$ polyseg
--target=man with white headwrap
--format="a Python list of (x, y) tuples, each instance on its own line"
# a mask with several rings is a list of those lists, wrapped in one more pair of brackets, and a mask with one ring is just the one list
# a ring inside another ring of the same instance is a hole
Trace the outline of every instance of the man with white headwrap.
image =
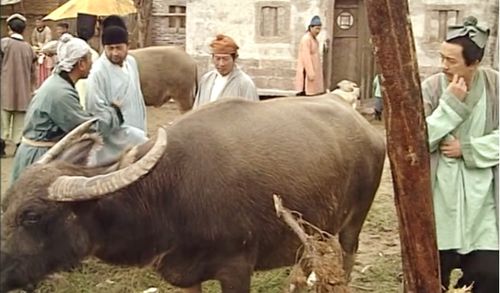
[[(69, 34), (64, 34), (61, 38), (57, 50), (59, 61), (55, 68), (53, 73), (39, 89), (28, 107), (21, 144), (15, 156), (13, 169), (11, 177), (11, 185), (26, 167), (34, 162), (67, 133), (80, 124), (92, 118), (92, 114), (84, 110), (80, 104), (78, 94), (75, 88), (75, 84), (79, 79), (88, 77), (92, 64), (89, 45), (83, 40), (73, 37)], [(120, 126), (123, 121), (121, 111), (117, 105), (113, 104), (106, 107), (102, 107), (99, 114), (110, 118), (105, 120), (99, 119), (94, 128), (104, 136)], [(146, 139), (140, 137), (136, 142), (141, 142)]]

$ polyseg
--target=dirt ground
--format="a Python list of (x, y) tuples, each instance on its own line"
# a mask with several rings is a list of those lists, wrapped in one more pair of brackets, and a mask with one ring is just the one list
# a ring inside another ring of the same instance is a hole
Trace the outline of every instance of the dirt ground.
[[(397, 221), (393, 198), (393, 191), (389, 165), (386, 159), (382, 181), (375, 200), (362, 232), (357, 259), (352, 275), (351, 286), (353, 292), (378, 292), (382, 293), (401, 292), (401, 271), (400, 248)], [(153, 272), (130, 269), (121, 269), (116, 272), (110, 267), (94, 260), (85, 263), (83, 267), (75, 272), (55, 275), (36, 292), (142, 292), (150, 287), (158, 290), (153, 292), (176, 292), (161, 284), (161, 280), (151, 276)], [(289, 272), (286, 268), (280, 270), (255, 274), (252, 280), (252, 292), (283, 292), (283, 285)], [(159, 126), (172, 121), (180, 115), (174, 103), (169, 103), (159, 108), (148, 107), (148, 125), (149, 133), (153, 134)], [(12, 156), (1, 160), (1, 195), (5, 194), (12, 163)], [(371, 122), (379, 132), (385, 131), (381, 122)], [(7, 153), (12, 154), (14, 146), (8, 146)], [(207, 292), (218, 292), (218, 290), (210, 287)], [(130, 282), (126, 287), (123, 282)], [(122, 287), (117, 286), (120, 282)]]

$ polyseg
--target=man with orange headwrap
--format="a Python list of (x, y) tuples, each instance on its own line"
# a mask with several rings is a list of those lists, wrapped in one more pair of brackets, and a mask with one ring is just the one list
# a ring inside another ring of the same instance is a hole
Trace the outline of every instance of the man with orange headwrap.
[(255, 85), (252, 80), (248, 75), (238, 68), (235, 62), (238, 56), (237, 50), (239, 49), (233, 39), (219, 33), (210, 45), (212, 54), (212, 59), (215, 69), (206, 73), (201, 79), (193, 108), (199, 107), (210, 102), (225, 98), (238, 97), (244, 99), (258, 101), (259, 99)]

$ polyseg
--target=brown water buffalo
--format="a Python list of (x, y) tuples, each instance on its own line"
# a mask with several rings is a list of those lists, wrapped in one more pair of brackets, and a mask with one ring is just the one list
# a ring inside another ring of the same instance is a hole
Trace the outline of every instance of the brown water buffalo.
[(384, 138), (345, 102), (326, 96), (282, 98), (259, 102), (236, 100), (219, 101), (183, 115), (164, 131), (159, 131), (158, 137), (135, 149), (135, 159), (123, 168), (106, 166), (88, 167), (76, 165), (72, 162), (57, 159), (30, 166), (7, 193), (1, 226), (2, 231), (0, 288), (2, 292), (36, 283), (48, 274), (74, 266), (90, 254), (110, 264), (138, 266), (152, 265), (165, 280), (176, 286), (198, 292), (201, 282), (211, 279), (219, 280), (223, 293), (249, 292), (252, 272), (293, 264), (300, 241), (274, 211), (273, 194), (279, 194), (287, 208), (298, 211), (317, 227), (338, 235), (343, 250), (345, 270), (350, 273), (358, 243), (358, 237), (380, 181), (385, 155)]
[(139, 68), (141, 87), (144, 97), (146, 105), (151, 106), (160, 106), (172, 99), (176, 101), (182, 113), (189, 110), (193, 107), (197, 81), (197, 67), (195, 61), (186, 53), (181, 48), (164, 46), (152, 46), (128, 51), (130, 54), (136, 58)]

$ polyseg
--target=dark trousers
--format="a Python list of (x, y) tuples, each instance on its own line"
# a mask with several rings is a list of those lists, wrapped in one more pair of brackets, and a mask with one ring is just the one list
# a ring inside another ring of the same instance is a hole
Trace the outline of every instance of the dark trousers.
[(7, 154), (5, 152), (6, 144), (4, 140), (0, 138), (0, 156), (3, 157)]
[(499, 252), (497, 251), (482, 250), (474, 251), (468, 254), (463, 255), (458, 253), (454, 250), (439, 250), (440, 259), (441, 281), (444, 287), (447, 288), (449, 284), (449, 280), (450, 272), (455, 268), (460, 268), (464, 273), (463, 277), (459, 280), (458, 287), (468, 286), (474, 282), (472, 292), (477, 293), (499, 293)]

